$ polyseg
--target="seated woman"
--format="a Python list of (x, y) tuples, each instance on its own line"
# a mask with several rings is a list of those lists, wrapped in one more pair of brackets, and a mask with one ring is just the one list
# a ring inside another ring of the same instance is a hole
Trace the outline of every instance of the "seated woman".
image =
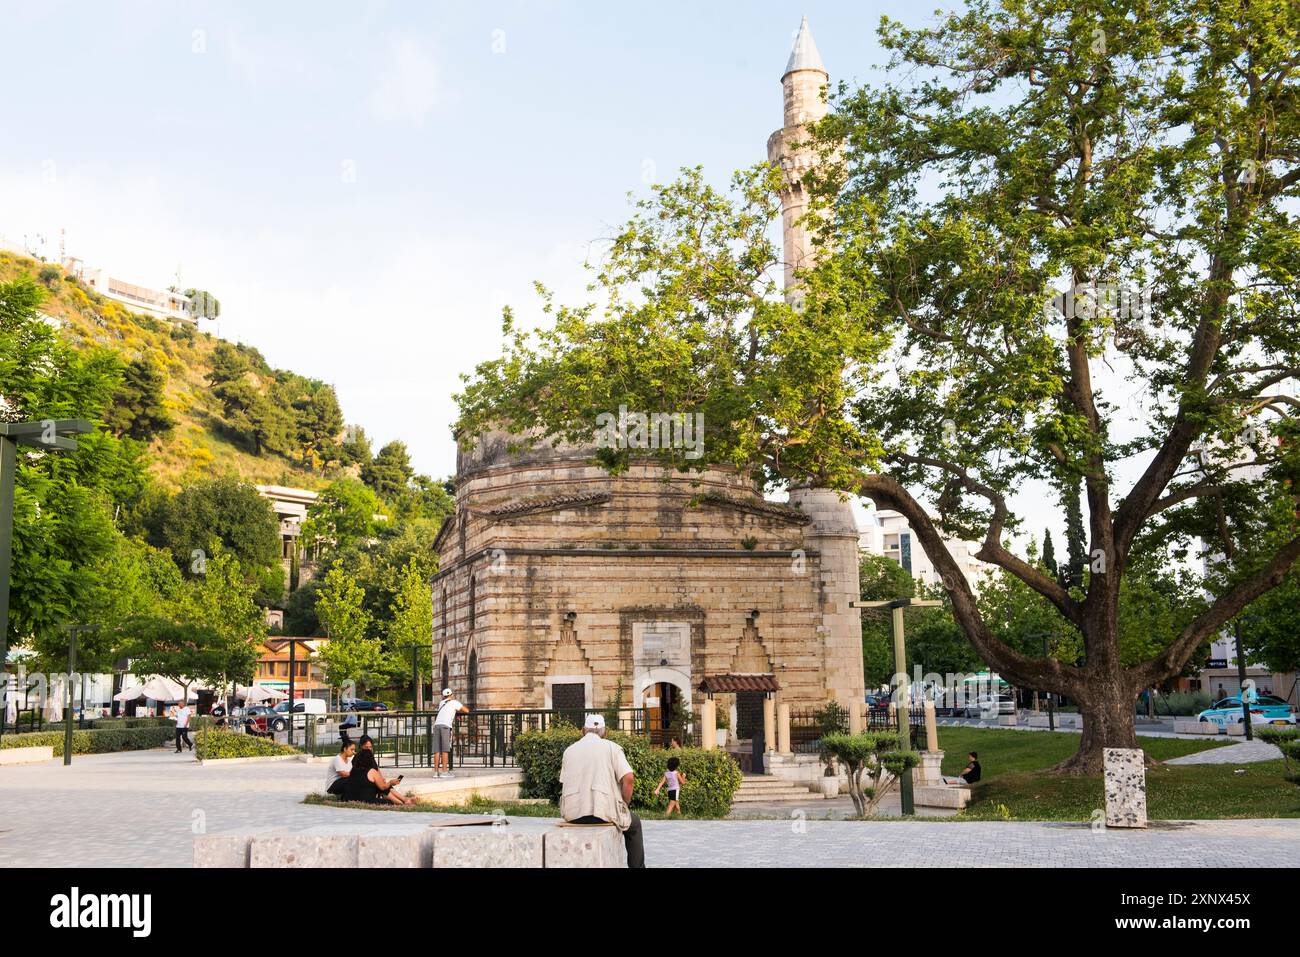
[(359, 746), (344, 784), (343, 793), (344, 800), (377, 803), (389, 802), (399, 805), (416, 803), (414, 798), (404, 798), (394, 789), (402, 777), (387, 781), (380, 771), (373, 752), (373, 743), (370, 736), (364, 734), (358, 742)]
[(346, 741), (341, 744), (340, 752), (330, 762), (327, 773), (327, 783), (326, 794), (337, 797), (344, 797), (347, 779), (350, 775), (355, 746), (352, 742)]

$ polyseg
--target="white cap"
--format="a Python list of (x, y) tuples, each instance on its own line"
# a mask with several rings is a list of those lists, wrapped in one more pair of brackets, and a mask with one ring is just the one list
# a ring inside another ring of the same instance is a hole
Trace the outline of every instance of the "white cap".
[(450, 697), (453, 693), (451, 688), (444, 688), (442, 691), (442, 697)]
[(602, 715), (598, 714), (588, 714), (585, 719), (584, 729), (593, 729), (600, 730), (605, 728), (605, 721)]

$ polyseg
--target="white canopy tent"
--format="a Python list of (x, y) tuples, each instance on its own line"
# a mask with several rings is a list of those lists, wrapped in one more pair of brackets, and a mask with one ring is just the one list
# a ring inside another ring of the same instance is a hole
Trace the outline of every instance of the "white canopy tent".
[(267, 702), (284, 700), (288, 698), (287, 693), (270, 687), (255, 684), (247, 687), (236, 685), (236, 697), (241, 698), (248, 706)]
[(178, 683), (170, 679), (160, 676), (154, 676), (140, 689), (142, 696), (160, 702), (175, 702), (183, 700), (186, 696), (186, 690)]
[(113, 696), (113, 700), (119, 702), (124, 702), (136, 700), (143, 696), (143, 692), (141, 687), (137, 685), (132, 685), (124, 687), (122, 691)]

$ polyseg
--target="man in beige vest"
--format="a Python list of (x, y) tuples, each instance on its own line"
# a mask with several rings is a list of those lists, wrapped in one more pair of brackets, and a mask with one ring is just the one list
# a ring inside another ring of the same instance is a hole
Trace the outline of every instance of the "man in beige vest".
[(606, 729), (603, 716), (590, 713), (585, 719), (582, 737), (564, 751), (560, 777), (562, 789), (560, 812), (565, 821), (581, 824), (610, 823), (623, 831), (629, 868), (644, 868), (644, 852), (640, 819), (629, 810), (634, 784), (634, 773), (620, 745), (605, 739)]

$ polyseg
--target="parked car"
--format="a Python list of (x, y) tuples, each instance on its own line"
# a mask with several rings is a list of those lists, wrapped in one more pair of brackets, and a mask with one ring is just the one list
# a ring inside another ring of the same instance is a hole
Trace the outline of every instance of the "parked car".
[(984, 694), (972, 701), (968, 700), (964, 708), (959, 710), (966, 718), (991, 718), (1001, 714), (1016, 714), (1016, 706), (1014, 697), (1007, 695)]
[[(294, 726), (298, 728), (304, 727), (309, 719), (307, 716), (314, 716), (317, 723), (323, 723), (326, 719), (326, 704), (322, 699), (307, 698), (294, 701), (292, 705), (292, 713), (296, 716), (303, 716), (294, 718)], [(284, 701), (276, 705), (268, 717), (271, 728), (275, 731), (282, 731), (286, 728), (290, 713), (290, 702)]]
[(385, 711), (389, 710), (387, 705), (383, 702), (364, 699), (344, 699), (341, 703), (342, 710), (347, 711)]
[[(1296, 725), (1297, 721), (1295, 709), (1284, 700), (1274, 695), (1260, 694), (1254, 702), (1248, 703), (1252, 724)], [(1225, 729), (1228, 724), (1240, 724), (1242, 720), (1242, 702), (1240, 694), (1224, 698), (1198, 714), (1198, 720), (1211, 722)]]

